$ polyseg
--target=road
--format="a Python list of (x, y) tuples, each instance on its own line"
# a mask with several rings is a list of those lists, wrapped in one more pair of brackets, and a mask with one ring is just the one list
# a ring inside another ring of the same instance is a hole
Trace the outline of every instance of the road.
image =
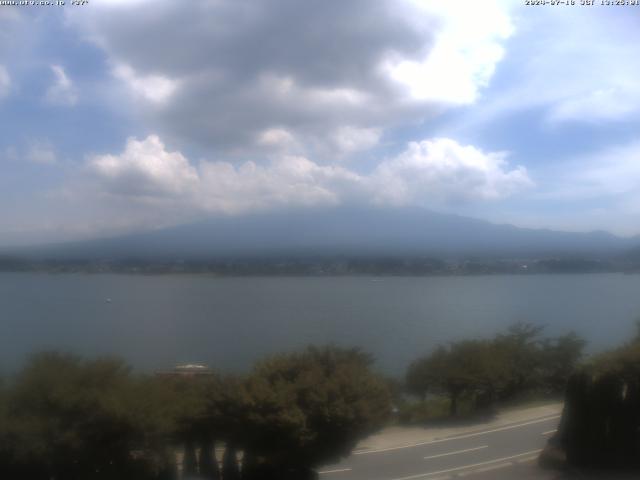
[(555, 432), (559, 419), (559, 415), (548, 415), (543, 417), (512, 424), (470, 432), (451, 437), (443, 438), (402, 446), (356, 452), (338, 464), (325, 466), (319, 471), (321, 480), (405, 480), (424, 479), (428, 480), (464, 477), (500, 479), (529, 479), (545, 477), (542, 472), (536, 477), (535, 460), (551, 434)]

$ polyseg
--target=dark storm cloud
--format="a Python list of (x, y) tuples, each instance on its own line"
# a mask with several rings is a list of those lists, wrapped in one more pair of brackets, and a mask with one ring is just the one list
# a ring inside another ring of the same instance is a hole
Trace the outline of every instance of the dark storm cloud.
[(189, 2), (188, 6), (179, 2), (141, 4), (136, 12), (129, 10), (102, 15), (97, 20), (100, 31), (113, 55), (132, 64), (140, 73), (162, 73), (172, 76), (182, 76), (209, 69), (223, 72), (230, 81), (244, 82), (266, 71), (292, 76), (305, 85), (330, 87), (340, 85), (366, 85), (382, 53), (392, 50), (407, 56), (425, 52), (425, 35), (407, 21), (406, 15), (394, 11), (394, 7), (401, 9), (402, 3), (384, 1), (373, 3), (368, 0), (331, 1), (321, 0), (278, 0), (266, 2), (233, 1)]
[(211, 147), (235, 147), (255, 141), (257, 135), (266, 129), (283, 127), (306, 140), (316, 140), (345, 125), (366, 128), (393, 123), (395, 116), (418, 107), (415, 103), (402, 103), (403, 92), (381, 70), (381, 62), (390, 56), (418, 60), (426, 56), (432, 41), (433, 20), (424, 15), (418, 19), (411, 15), (411, 7), (404, 2), (356, 0), (342, 1), (312, 1), (282, 0), (263, 2), (220, 0), (209, 2), (142, 2), (133, 6), (105, 7), (96, 10), (85, 28), (108, 52), (112, 61), (130, 66), (138, 77), (159, 76), (176, 81), (179, 86), (169, 100), (160, 106), (147, 106), (148, 119), (160, 129), (163, 136), (193, 140)]

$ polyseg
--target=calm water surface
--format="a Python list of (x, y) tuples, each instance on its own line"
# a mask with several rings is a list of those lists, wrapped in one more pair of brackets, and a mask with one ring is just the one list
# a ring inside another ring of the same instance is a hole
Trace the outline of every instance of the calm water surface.
[(187, 361), (200, 361), (229, 372), (246, 369), (260, 355), (314, 343), (330, 343), (361, 346), (375, 355), (379, 368), (390, 374), (401, 373), (411, 360), (439, 343), (461, 338), (489, 336), (519, 319), (547, 325), (549, 335), (575, 330), (589, 341), (592, 350), (610, 347), (626, 340), (633, 331), (634, 320), (640, 317), (640, 276), (615, 274), (447, 277), (227, 278), (182, 275), (164, 276), (61, 274), (0, 274), (0, 371), (10, 371), (18, 367), (29, 352), (52, 348), (86, 354), (117, 354), (139, 369), (149, 371)]

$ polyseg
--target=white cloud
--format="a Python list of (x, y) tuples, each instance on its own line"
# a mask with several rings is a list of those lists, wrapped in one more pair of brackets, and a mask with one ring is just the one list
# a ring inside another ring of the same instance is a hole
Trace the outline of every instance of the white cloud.
[(111, 194), (147, 201), (151, 197), (181, 204), (184, 208), (210, 212), (239, 213), (294, 206), (335, 205), (353, 202), (362, 203), (440, 206), (455, 203), (496, 200), (513, 194), (532, 185), (524, 168), (519, 167), (508, 171), (504, 153), (485, 153), (471, 146), (463, 146), (450, 139), (437, 139), (410, 144), (407, 150), (395, 158), (387, 160), (369, 174), (358, 173), (341, 166), (319, 164), (302, 156), (278, 155), (265, 165), (250, 161), (237, 165), (223, 161), (202, 161), (196, 169), (180, 152), (168, 152), (158, 136), (151, 136), (144, 140), (129, 139), (124, 152), (119, 155), (102, 155), (90, 159), (90, 169), (102, 183), (102, 188)]
[(297, 142), (293, 134), (286, 129), (282, 128), (269, 128), (259, 133), (257, 141), (258, 145), (278, 149), (291, 149), (297, 145)]
[(411, 142), (407, 150), (395, 158), (380, 164), (372, 175), (372, 179), (376, 186), (376, 201), (381, 202), (390, 202), (396, 204), (420, 204), (434, 206), (465, 203), (475, 201), (498, 200), (534, 185), (522, 165), (508, 171), (505, 152), (485, 153), (472, 146), (464, 146), (446, 137), (418, 142)]
[(198, 174), (185, 157), (178, 152), (167, 152), (165, 146), (157, 136), (152, 135), (141, 141), (132, 138), (128, 138), (124, 152), (119, 155), (100, 155), (92, 157), (89, 162), (89, 169), (103, 181), (105, 189), (110, 193), (134, 197), (158, 197), (179, 195), (188, 193), (198, 183)]
[(11, 87), (11, 79), (8, 72), (4, 66), (0, 64), (0, 99), (4, 98), (9, 94)]
[(320, 143), (315, 135), (296, 134), (289, 129), (281, 128), (270, 128), (259, 132), (256, 143), (260, 147), (270, 153), (276, 152), (281, 154), (300, 155), (309, 155), (310, 151), (314, 156), (323, 158), (326, 162), (339, 161), (356, 152), (371, 150), (379, 144), (383, 131), (379, 128), (362, 128), (354, 126), (345, 125), (325, 134), (325, 138)]
[(54, 76), (55, 81), (49, 88), (46, 93), (46, 100), (51, 104), (63, 106), (72, 106), (76, 104), (78, 100), (77, 90), (73, 83), (66, 73), (63, 67), (59, 65), (51, 65), (51, 70)]
[(409, 145), (404, 153), (384, 161), (382, 166), (369, 172), (356, 171), (343, 165), (324, 165), (304, 156), (274, 153), (267, 162), (247, 161), (240, 164), (217, 160), (190, 163), (186, 156), (165, 145), (157, 135), (151, 135), (143, 139), (129, 138), (121, 152), (88, 156), (82, 175), (74, 175), (55, 191), (25, 192), (25, 205), (18, 210), (4, 206), (6, 221), (5, 241), (63, 240), (120, 234), (143, 229), (152, 229), (196, 220), (214, 214), (236, 215), (297, 207), (351, 205), (421, 205), (435, 207), (452, 202), (486, 203), (518, 192), (529, 185), (524, 170), (508, 168), (503, 155), (483, 152), (473, 147), (461, 145), (450, 139), (435, 139)]
[(52, 165), (57, 163), (57, 159), (56, 154), (54, 150), (51, 145), (47, 142), (33, 142), (29, 147), (26, 153), (26, 159), (33, 163), (47, 165)]
[(164, 76), (156, 74), (144, 75), (138, 75), (133, 68), (127, 65), (121, 64), (114, 68), (113, 73), (117, 78), (125, 82), (132, 92), (150, 102), (156, 104), (162, 104), (168, 101), (178, 86), (178, 82)]
[(407, 88), (410, 96), (415, 99), (454, 104), (467, 104), (475, 102), (480, 89), (487, 86), (494, 72), (496, 64), (501, 60), (504, 54), (503, 42), (513, 33), (514, 28), (503, 5), (490, 1), (464, 0), (453, 2), (432, 2), (421, 0), (415, 0), (415, 4), (437, 18), (440, 24), (435, 37), (433, 48), (421, 59), (392, 58), (385, 64), (385, 69), (393, 79)]
[(303, 157), (297, 156), (283, 156), (262, 167), (253, 162), (247, 162), (238, 167), (226, 162), (203, 163), (201, 167), (201, 185), (197, 200), (203, 208), (209, 211), (221, 211), (227, 213), (238, 213), (292, 206), (336, 205), (341, 203), (344, 195), (357, 188), (364, 181), (358, 175), (343, 168), (332, 166), (321, 166)]

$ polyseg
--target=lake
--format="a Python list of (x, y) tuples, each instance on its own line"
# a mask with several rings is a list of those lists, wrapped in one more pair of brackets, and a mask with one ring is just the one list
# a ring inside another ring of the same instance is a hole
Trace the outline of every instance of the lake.
[(605, 274), (581, 275), (463, 276), (438, 277), (263, 277), (237, 278), (190, 275), (145, 276), (141, 275), (1, 273), (0, 278), (0, 371), (9, 372), (19, 367), (28, 353), (43, 349), (68, 350), (85, 355), (118, 354), (137, 369), (149, 372), (183, 362), (203, 362), (225, 371), (241, 371), (248, 368), (254, 360), (266, 354), (313, 344), (334, 343), (347, 346), (359, 346), (375, 355), (378, 367), (388, 374), (401, 374), (410, 361), (440, 343), (463, 338), (490, 336), (518, 320), (547, 325), (547, 334), (554, 335), (574, 330), (588, 340), (591, 351), (618, 345), (634, 333), (634, 321), (640, 317), (640, 275)]

